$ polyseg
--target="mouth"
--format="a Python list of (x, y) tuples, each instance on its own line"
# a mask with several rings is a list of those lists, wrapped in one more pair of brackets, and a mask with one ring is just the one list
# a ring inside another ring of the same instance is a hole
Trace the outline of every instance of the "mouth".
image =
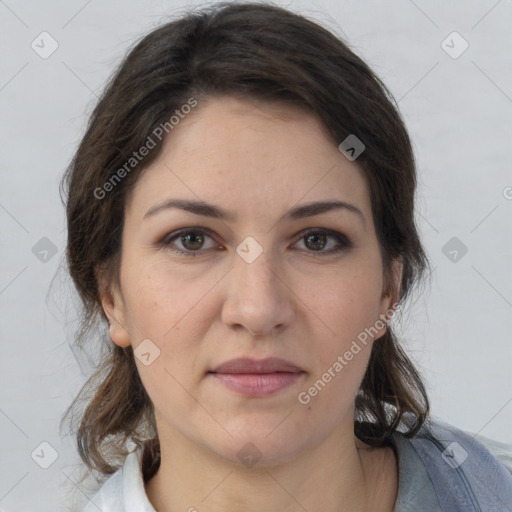
[(272, 357), (261, 360), (246, 358), (234, 359), (218, 366), (208, 373), (217, 381), (229, 389), (244, 395), (253, 396), (265, 396), (273, 394), (295, 384), (305, 376), (306, 372), (297, 366), (290, 362), (279, 358)]

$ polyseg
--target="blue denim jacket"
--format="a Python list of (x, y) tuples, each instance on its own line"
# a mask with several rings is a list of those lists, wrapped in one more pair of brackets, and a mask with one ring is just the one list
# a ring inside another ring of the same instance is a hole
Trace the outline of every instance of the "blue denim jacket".
[(467, 433), (455, 427), (436, 420), (425, 424), (417, 435), (409, 441), (422, 461), (430, 478), (442, 512), (512, 512), (512, 468), (507, 467), (499, 460), (479, 441)]

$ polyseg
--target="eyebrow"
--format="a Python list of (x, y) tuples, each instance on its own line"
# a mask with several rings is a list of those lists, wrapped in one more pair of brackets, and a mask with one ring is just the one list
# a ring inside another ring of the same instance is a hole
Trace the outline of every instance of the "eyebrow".
[[(200, 201), (183, 199), (169, 199), (150, 208), (144, 215), (143, 220), (153, 216), (163, 211), (174, 208), (184, 210), (199, 215), (232, 222), (236, 220), (237, 216), (233, 213), (227, 211), (219, 206)], [(334, 200), (329, 201), (320, 201), (308, 203), (293, 207), (278, 220), (283, 221), (297, 220), (317, 215), (331, 211), (343, 209), (357, 215), (366, 228), (366, 220), (361, 210), (354, 205), (344, 201)]]

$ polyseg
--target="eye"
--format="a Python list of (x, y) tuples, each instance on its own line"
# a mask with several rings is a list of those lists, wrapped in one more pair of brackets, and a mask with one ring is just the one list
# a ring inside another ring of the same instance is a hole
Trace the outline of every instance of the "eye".
[[(332, 230), (321, 228), (311, 228), (300, 233), (300, 238), (296, 245), (304, 241), (307, 253), (319, 253), (312, 256), (331, 255), (353, 247), (352, 242), (343, 234)], [(208, 234), (209, 230), (198, 227), (196, 228), (186, 228), (172, 233), (161, 240), (159, 244), (167, 249), (179, 254), (190, 256), (196, 256), (205, 251), (201, 249), (212, 249), (216, 246), (204, 247), (205, 240), (209, 239), (213, 240), (212, 236)], [(324, 250), (329, 244), (329, 239), (334, 239), (338, 243), (328, 250)]]
[[(327, 255), (337, 253), (353, 247), (352, 242), (344, 235), (338, 232), (332, 230), (321, 228), (311, 228), (306, 231), (301, 233), (301, 238), (299, 242), (304, 241), (304, 245), (311, 250), (306, 251), (320, 253), (320, 255)], [(323, 250), (328, 244), (329, 238), (334, 239), (339, 243), (328, 250)]]
[[(200, 251), (204, 244), (205, 238), (209, 238), (213, 240), (211, 236), (207, 234), (207, 230), (203, 228), (186, 228), (170, 234), (171, 235), (165, 237), (160, 243), (161, 245), (174, 252), (188, 256), (197, 256), (197, 253), (205, 251)], [(182, 248), (175, 246), (175, 239), (179, 245), (180, 243)]]

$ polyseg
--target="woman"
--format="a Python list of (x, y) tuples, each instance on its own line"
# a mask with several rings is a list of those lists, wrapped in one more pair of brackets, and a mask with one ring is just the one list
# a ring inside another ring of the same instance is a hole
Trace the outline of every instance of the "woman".
[(389, 322), (429, 266), (414, 221), (415, 166), (409, 136), (387, 89), (362, 60), (334, 35), (307, 19), (270, 4), (220, 4), (164, 25), (143, 38), (125, 59), (100, 100), (66, 176), (69, 271), (84, 303), (83, 341), (100, 313), (108, 328), (102, 365), (89, 383), (93, 394), (77, 428), (78, 451), (89, 468), (110, 477), (86, 507), (86, 511), (205, 511), (300, 510), (396, 512), (406, 511), (512, 510), (512, 476), (484, 446), (457, 428), (431, 420), (428, 399), (420, 376), (396, 340)]

